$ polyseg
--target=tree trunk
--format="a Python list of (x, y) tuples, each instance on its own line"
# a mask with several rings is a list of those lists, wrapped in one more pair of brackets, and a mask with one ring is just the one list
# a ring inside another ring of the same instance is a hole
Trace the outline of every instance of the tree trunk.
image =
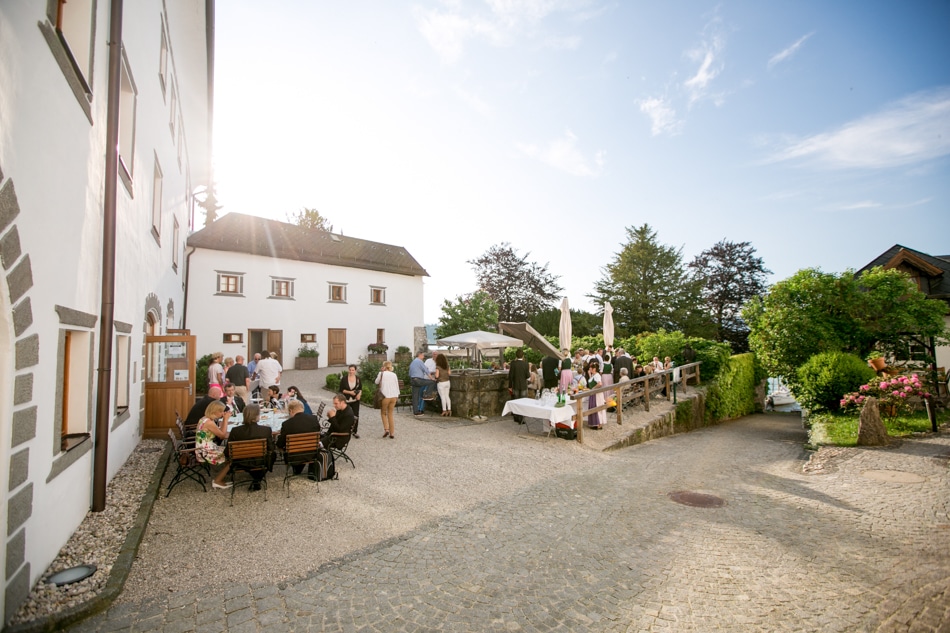
[(860, 419), (857, 442), (857, 446), (886, 446), (889, 441), (887, 431), (881, 419), (878, 402), (877, 398), (869, 397), (865, 402), (860, 414)]

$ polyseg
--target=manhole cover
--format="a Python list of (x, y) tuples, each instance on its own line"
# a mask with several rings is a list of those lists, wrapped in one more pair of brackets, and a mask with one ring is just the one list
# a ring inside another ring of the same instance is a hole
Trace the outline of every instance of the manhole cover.
[(862, 473), (864, 477), (872, 480), (893, 483), (922, 483), (926, 481), (925, 477), (913, 473), (891, 470), (869, 470)]
[(726, 504), (724, 499), (712, 495), (688, 491), (676, 491), (668, 494), (669, 498), (676, 502), (687, 506), (708, 508), (721, 507)]

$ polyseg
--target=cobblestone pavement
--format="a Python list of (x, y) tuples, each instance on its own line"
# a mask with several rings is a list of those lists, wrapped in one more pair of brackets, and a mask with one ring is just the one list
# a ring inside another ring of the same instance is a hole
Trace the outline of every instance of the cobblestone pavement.
[[(508, 498), (491, 501), (319, 567), (310, 577), (278, 586), (243, 584), (213, 586), (214, 570), (208, 569), (209, 589), (120, 605), (73, 628), (79, 631), (600, 631), (950, 631), (950, 434), (911, 439), (889, 449), (846, 449), (819, 475), (802, 473), (804, 432), (797, 417), (757, 415), (684, 435), (673, 436), (612, 453), (609, 458), (534, 485)], [(672, 502), (667, 493), (683, 490), (715, 495), (727, 503), (719, 508), (692, 507)], [(871, 470), (901, 471), (923, 476), (923, 483), (895, 483), (866, 477)]]

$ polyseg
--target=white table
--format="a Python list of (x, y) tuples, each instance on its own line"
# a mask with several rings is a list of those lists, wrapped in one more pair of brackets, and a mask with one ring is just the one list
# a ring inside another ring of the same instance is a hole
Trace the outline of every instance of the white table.
[[(276, 413), (272, 411), (262, 411), (260, 419), (258, 423), (263, 426), (269, 426), (274, 434), (279, 433), (283, 423), (288, 418), (287, 414), (282, 412)], [(239, 425), (243, 424), (243, 414), (238, 414), (233, 416), (229, 419), (228, 430), (229, 432)]]
[(544, 420), (546, 424), (546, 430), (551, 430), (558, 423), (565, 424), (571, 428), (575, 426), (573, 417), (575, 412), (574, 400), (567, 399), (563, 407), (543, 406), (539, 400), (528, 398), (520, 398), (518, 399), (510, 400), (505, 404), (502, 415), (513, 414)]

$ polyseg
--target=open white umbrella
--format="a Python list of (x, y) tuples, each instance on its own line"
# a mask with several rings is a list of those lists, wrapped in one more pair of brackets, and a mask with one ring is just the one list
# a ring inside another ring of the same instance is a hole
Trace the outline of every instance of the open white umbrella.
[(566, 349), (570, 354), (572, 335), (572, 326), (568, 298), (564, 297), (561, 304), (561, 311), (559, 329), (559, 343), (562, 350)]
[(614, 323), (612, 315), (613, 313), (613, 309), (609, 302), (604, 302), (603, 334), (605, 346), (613, 347), (614, 341)]

